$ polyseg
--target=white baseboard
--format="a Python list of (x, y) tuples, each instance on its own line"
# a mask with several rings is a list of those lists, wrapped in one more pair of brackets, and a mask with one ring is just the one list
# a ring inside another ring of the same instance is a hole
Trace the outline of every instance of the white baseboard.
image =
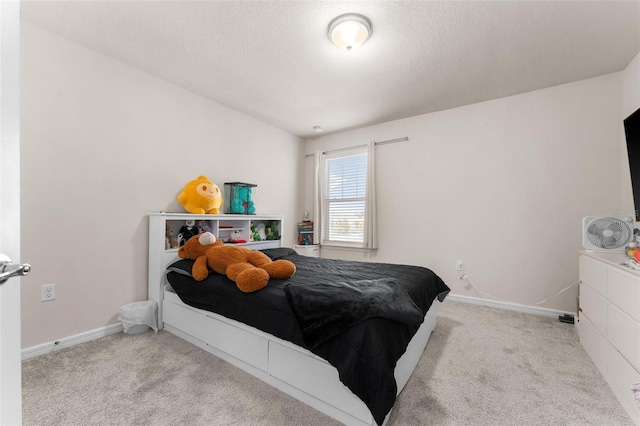
[(46, 343), (23, 349), (21, 353), (22, 360), (24, 360), (49, 353), (68, 347), (85, 342), (93, 340), (123, 331), (123, 324), (120, 322), (114, 324), (71, 336), (52, 342)]
[(446, 299), (459, 302), (486, 306), (501, 309), (546, 316), (557, 317), (566, 314), (575, 316), (575, 312), (568, 312), (545, 308), (524, 305), (508, 302), (497, 301), (453, 294), (450, 293)]

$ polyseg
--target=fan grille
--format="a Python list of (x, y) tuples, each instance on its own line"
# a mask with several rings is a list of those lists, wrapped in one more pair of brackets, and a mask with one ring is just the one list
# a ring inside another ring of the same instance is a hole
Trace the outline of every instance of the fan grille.
[(599, 248), (606, 249), (616, 249), (625, 246), (630, 239), (633, 231), (627, 223), (619, 219), (612, 217), (596, 218), (588, 225), (586, 235), (590, 243)]

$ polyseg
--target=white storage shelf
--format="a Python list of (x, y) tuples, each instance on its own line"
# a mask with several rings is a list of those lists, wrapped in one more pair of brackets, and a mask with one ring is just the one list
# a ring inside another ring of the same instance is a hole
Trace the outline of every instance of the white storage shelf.
[(622, 405), (636, 424), (640, 426), (640, 408), (635, 402), (629, 387), (635, 383), (640, 383), (640, 273), (620, 265), (627, 258), (622, 254), (582, 252), (579, 260), (580, 268), (580, 313), (578, 327), (580, 341)]
[[(239, 231), (238, 239), (246, 241), (237, 245), (246, 245), (253, 249), (259, 250), (259, 249), (280, 247), (280, 243), (274, 244), (279, 240), (268, 239), (257, 241), (253, 241), (251, 227), (261, 224), (266, 228), (270, 227), (274, 227), (282, 240), (282, 223), (282, 216), (233, 215), (203, 215), (181, 214), (160, 214), (156, 215), (152, 214), (149, 218), (158, 217), (165, 217), (165, 224), (171, 228), (171, 239), (177, 238), (180, 233), (180, 229), (185, 226), (187, 221), (191, 220), (195, 221), (195, 226), (209, 231), (227, 243), (234, 231)], [(164, 249), (169, 252), (177, 252), (178, 248)], [(163, 235), (167, 233), (163, 230)]]

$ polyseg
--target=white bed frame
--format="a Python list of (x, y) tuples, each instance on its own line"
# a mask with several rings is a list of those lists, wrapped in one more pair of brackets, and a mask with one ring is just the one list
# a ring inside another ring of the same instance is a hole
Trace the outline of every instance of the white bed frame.
[[(156, 223), (162, 215), (153, 215), (150, 220), (149, 280), (148, 285), (149, 299), (158, 302), (159, 327), (209, 352), (333, 418), (347, 425), (377, 426), (367, 406), (347, 388), (339, 379), (337, 370), (326, 361), (301, 347), (245, 324), (214, 313), (189, 306), (183, 303), (166, 282), (166, 266), (178, 259), (176, 252), (154, 249), (164, 245), (163, 236), (154, 237), (154, 232), (165, 227)], [(417, 365), (431, 333), (435, 327), (439, 302), (435, 300), (427, 314), (423, 323), (394, 370), (399, 394)], [(273, 241), (274, 246), (280, 247), (280, 241)]]

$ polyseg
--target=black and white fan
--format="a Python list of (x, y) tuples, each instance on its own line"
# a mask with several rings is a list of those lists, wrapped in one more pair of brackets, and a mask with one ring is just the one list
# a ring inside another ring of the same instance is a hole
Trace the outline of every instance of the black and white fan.
[(625, 252), (628, 244), (632, 239), (634, 226), (633, 219), (629, 217), (623, 217), (603, 216), (597, 217), (589, 216), (583, 218), (583, 246), (586, 250), (593, 251), (618, 252)]

